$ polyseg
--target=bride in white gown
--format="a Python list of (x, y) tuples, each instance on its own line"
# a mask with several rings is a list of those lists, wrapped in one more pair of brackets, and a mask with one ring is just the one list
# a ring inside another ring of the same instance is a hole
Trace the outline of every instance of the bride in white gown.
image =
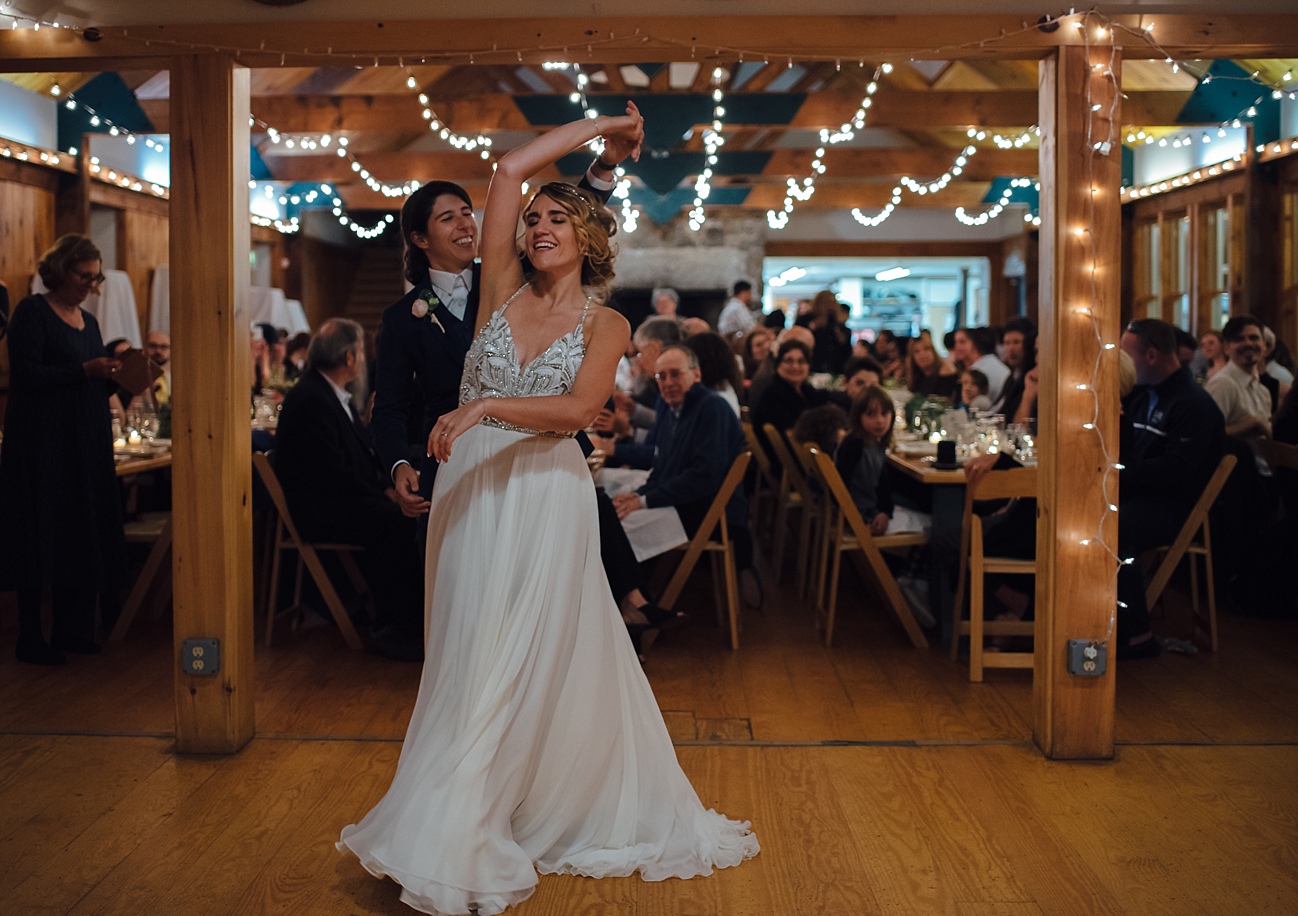
[(419, 694), (391, 788), (361, 822), (343, 829), (338, 848), (352, 851), (371, 873), (396, 879), (409, 906), (431, 914), (497, 914), (534, 893), (538, 871), (599, 877), (641, 874), (646, 881), (706, 875), (755, 855), (760, 847), (748, 824), (705, 809), (679, 766), (654, 697), (637, 660), (602, 570), (594, 490), (574, 432), (591, 422), (612, 392), (616, 367), (630, 336), (626, 319), (598, 303), (612, 277), (614, 221), (603, 205), (568, 185), (546, 184), (527, 207), (521, 245), (531, 269), (525, 278), (516, 237), (522, 182), (597, 135), (639, 136), (642, 120), (631, 105), (626, 116), (577, 121), (548, 133), (503, 157), (490, 185), (483, 223), (482, 284), (477, 335), (466, 359), (459, 408), (438, 420), (428, 446), (439, 462), (428, 531), (426, 659)]

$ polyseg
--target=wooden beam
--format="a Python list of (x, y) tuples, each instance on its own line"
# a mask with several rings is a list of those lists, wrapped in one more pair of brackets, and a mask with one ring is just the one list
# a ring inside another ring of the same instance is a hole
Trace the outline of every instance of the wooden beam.
[(172, 212), (177, 218), (170, 236), (170, 292), (174, 361), (173, 393), (174, 643), (178, 661), (186, 638), (216, 638), (221, 642), (220, 672), (210, 677), (176, 673), (177, 748), (190, 753), (234, 753), (254, 735), (250, 425), (248, 395), (251, 372), (249, 344), (248, 273), (249, 72), (226, 55), (177, 56), (172, 62), (172, 97), (178, 101), (171, 142)]
[[(1102, 49), (1065, 48), (1040, 64), (1041, 127), (1040, 334), (1038, 340), (1041, 374), (1038, 417), (1039, 491), (1038, 496), (1034, 707), (1033, 738), (1049, 758), (1111, 758), (1114, 748), (1116, 643), (1110, 621), (1116, 607), (1116, 579), (1117, 519), (1106, 507), (1117, 500), (1118, 386), (1118, 350), (1101, 350), (1101, 341), (1116, 343), (1120, 333), (1120, 164), (1118, 127), (1091, 112), (1095, 103), (1103, 113), (1119, 103), (1105, 69), (1119, 79), (1121, 59)], [(1108, 668), (1102, 677), (1074, 676), (1066, 668), (1067, 642), (1071, 639), (1107, 640)], [(1096, 152), (1092, 145), (1109, 140), (1115, 145), (1109, 156)], [(1082, 428), (1093, 419), (1095, 431)]]
[[(428, 153), (366, 153), (363, 157), (365, 168), (379, 180), (392, 184), (414, 179), (422, 183), (435, 179), (441, 179), (459, 182), (490, 179), (492, 170), (490, 162), (483, 160), (477, 152), (452, 151)], [(264, 154), (265, 161), (276, 179), (286, 181), (321, 181), (344, 185), (359, 180), (348, 160), (334, 155), (295, 155), (275, 156)]]
[[(705, 62), (763, 55), (799, 60), (950, 59), (1040, 59), (1057, 47), (1081, 47), (1086, 37), (1068, 25), (1051, 33), (1025, 28), (1023, 15), (967, 14), (958, 15), (872, 16), (644, 16), (410, 20), (393, 29), (373, 18), (351, 21), (278, 22), (272, 34), (262, 22), (237, 23), (100, 26), (96, 42), (71, 29), (5, 30), (0, 34), (0, 56), (9, 72), (132, 69), (164, 62), (167, 53), (237, 52), (240, 62), (253, 67), (354, 65), (458, 62), (501, 63), (519, 59), (536, 64), (552, 58), (558, 47), (588, 47), (583, 63), (622, 63), (691, 60), (705, 53)], [(1265, 58), (1298, 56), (1298, 14), (1166, 14), (1112, 16), (1127, 56), (1134, 58)], [(1137, 37), (1152, 21), (1160, 45), (1146, 44)]]
[(949, 241), (910, 242), (880, 241), (785, 241), (767, 240), (764, 253), (768, 257), (981, 257), (995, 258), (1002, 253), (1002, 242)]
[[(871, 128), (1025, 128), (1037, 122), (1037, 93), (1032, 91), (928, 91), (879, 89), (866, 121)], [(413, 129), (424, 124), (421, 106), (413, 92), (377, 95), (291, 95), (255, 97), (251, 106), (254, 116), (284, 132), (370, 131)], [(481, 95), (453, 98), (430, 95), (430, 105), (440, 119), (461, 133), (532, 129), (533, 125), (522, 115), (511, 95), (490, 93)], [(787, 127), (817, 130), (824, 128), (835, 129), (852, 118), (864, 95), (837, 91), (811, 93)], [(1186, 100), (1187, 92), (1129, 92), (1124, 109), (1129, 113), (1125, 123), (1143, 127), (1177, 125), (1177, 117)], [(167, 99), (149, 99), (139, 102), (159, 132), (167, 132), (170, 107)], [(762, 126), (785, 127), (783, 122), (767, 124), (744, 123), (746, 127)], [(592, 99), (613, 93), (593, 93)], [(781, 68), (772, 65), (766, 69), (778, 72)]]

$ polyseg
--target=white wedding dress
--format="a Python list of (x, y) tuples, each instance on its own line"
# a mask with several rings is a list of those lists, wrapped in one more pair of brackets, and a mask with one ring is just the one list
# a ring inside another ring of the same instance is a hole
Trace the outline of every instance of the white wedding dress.
[[(490, 419), (462, 434), (436, 478), (428, 533), (426, 658), (419, 694), (391, 788), (359, 824), (344, 827), (338, 848), (352, 851), (371, 874), (392, 877), (403, 887), (401, 901), (428, 914), (496, 914), (532, 895), (539, 871), (599, 877), (641, 874), (646, 881), (706, 875), (757, 854), (760, 845), (748, 825), (704, 808), (678, 763), (653, 694), (637, 660), (602, 569), (594, 488), (582, 451), (570, 436), (515, 429)], [(569, 392), (585, 351), (582, 323), (523, 368), (504, 314), (513, 297), (493, 314), (468, 350), (460, 403), (480, 397), (552, 396)]]

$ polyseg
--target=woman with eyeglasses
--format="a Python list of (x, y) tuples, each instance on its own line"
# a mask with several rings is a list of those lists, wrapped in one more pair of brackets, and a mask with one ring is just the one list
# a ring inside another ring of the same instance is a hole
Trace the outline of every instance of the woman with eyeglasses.
[[(87, 237), (66, 234), (42, 257), (37, 270), (48, 291), (27, 297), (16, 305), (9, 326), (10, 391), (5, 414), (3, 447), (0, 458), (0, 589), (17, 591), (20, 621), (16, 658), (25, 663), (48, 665), (64, 663), (66, 652), (89, 654), (99, 652), (95, 629), (97, 596), (105, 596), (105, 618), (115, 617), (125, 558), (122, 512), (114, 467), (109, 401), (119, 363), (107, 356), (95, 317), (80, 307), (102, 280), (100, 252)], [(54, 629), (47, 643), (41, 627), (41, 604), (45, 587), (50, 587)]]
[[(826, 404), (830, 400), (827, 392), (813, 387), (808, 381), (813, 350), (800, 340), (788, 339), (781, 343), (776, 358), (775, 375), (762, 391), (752, 409), (752, 422), (760, 440), (771, 451), (764, 438), (764, 425), (769, 423), (782, 432), (795, 428), (799, 418), (806, 410)], [(772, 460), (777, 461), (775, 454), (771, 453)]]

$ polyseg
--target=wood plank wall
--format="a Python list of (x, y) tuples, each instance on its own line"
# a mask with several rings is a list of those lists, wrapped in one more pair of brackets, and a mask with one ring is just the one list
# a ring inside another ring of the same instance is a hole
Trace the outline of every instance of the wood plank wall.
[[(55, 241), (55, 203), (59, 175), (51, 170), (3, 158), (0, 162), (0, 278), (8, 288), (11, 307), (26, 295), (40, 257)], [(8, 388), (8, 362), (7, 347), (0, 346), (0, 422), (3, 418), (3, 398)]]

